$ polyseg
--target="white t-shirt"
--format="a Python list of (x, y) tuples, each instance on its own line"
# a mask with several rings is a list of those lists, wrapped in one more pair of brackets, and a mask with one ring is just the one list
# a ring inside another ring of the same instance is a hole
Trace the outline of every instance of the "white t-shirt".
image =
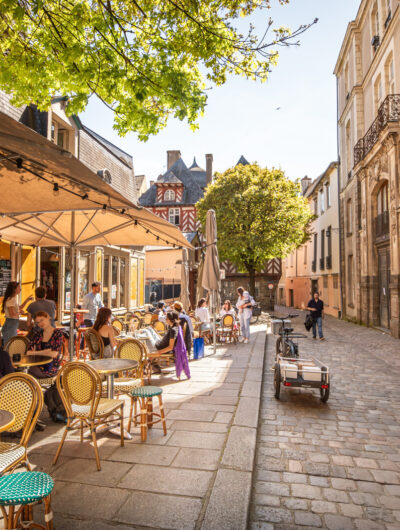
[[(18, 313), (19, 315), (19, 306), (18, 301), (16, 296), (10, 298), (6, 301), (5, 308), (5, 316), (6, 318), (10, 318), (18, 320), (19, 318)], [(11, 315), (10, 310), (13, 307), (17, 315), (16, 317)]]
[(199, 307), (195, 309), (195, 316), (200, 319), (202, 323), (209, 323), (210, 321), (209, 312), (207, 307), (203, 306), (204, 307)]

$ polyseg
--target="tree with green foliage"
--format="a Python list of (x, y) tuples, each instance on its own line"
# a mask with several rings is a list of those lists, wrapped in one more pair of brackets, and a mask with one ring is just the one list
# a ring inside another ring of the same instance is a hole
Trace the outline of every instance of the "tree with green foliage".
[[(224, 84), (228, 75), (234, 74), (265, 81), (278, 58), (278, 47), (298, 44), (298, 36), (314, 23), (301, 26), (292, 32), (284, 27), (274, 29), (272, 21), (266, 18), (265, 33), (260, 39), (250, 23), (246, 34), (241, 34), (237, 27), (238, 18), (250, 15), (257, 9), (269, 9), (271, 0), (0, 0), (0, 88), (14, 95), (13, 102), (18, 105), (34, 103), (42, 110), (48, 109), (54, 96), (66, 96), (68, 100), (67, 114), (80, 113), (85, 109), (91, 96), (95, 95), (115, 113), (114, 128), (122, 135), (135, 130), (143, 141), (164, 127), (170, 116), (187, 121), (192, 128), (196, 128), (196, 120), (205, 110), (208, 88)], [(275, 0), (285, 5), (290, 0)]]
[(281, 170), (261, 168), (258, 164), (244, 165), (240, 164), (217, 175), (214, 182), (207, 187), (205, 195), (197, 204), (199, 218), (204, 228), (208, 209), (214, 209), (216, 213), (218, 236), (218, 252), (221, 261), (228, 260), (238, 267), (239, 271), (249, 273), (249, 287), (251, 294), (255, 294), (255, 274), (263, 269), (267, 260), (274, 258), (283, 258), (309, 238), (309, 226), (314, 217), (305, 198), (301, 195), (299, 183), (289, 180)]

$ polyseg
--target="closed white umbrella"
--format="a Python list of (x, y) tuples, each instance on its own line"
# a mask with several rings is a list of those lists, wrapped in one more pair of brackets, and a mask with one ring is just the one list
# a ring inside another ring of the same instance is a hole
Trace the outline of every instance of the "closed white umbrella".
[(189, 287), (189, 276), (188, 257), (187, 250), (183, 248), (182, 254), (181, 277), (181, 287), (180, 300), (183, 305), (185, 311), (188, 312), (190, 304)]
[(220, 271), (217, 244), (217, 226), (215, 212), (214, 210), (208, 210), (206, 220), (206, 251), (202, 282), (202, 286), (210, 292), (213, 317), (213, 338), (214, 354), (216, 351), (216, 314), (220, 304), (220, 290), (221, 286), (220, 279)]

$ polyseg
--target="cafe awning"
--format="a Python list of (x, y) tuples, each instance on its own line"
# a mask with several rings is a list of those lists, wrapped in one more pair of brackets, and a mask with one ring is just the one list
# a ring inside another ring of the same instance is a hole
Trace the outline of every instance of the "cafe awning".
[(106, 174), (101, 178), (73, 156), (31, 129), (0, 112), (0, 237), (24, 244), (41, 246), (52, 245), (68, 246), (101, 245), (131, 246), (136, 245), (174, 245), (191, 248), (190, 244), (176, 227), (147, 210), (137, 206), (115, 190), (107, 180), (111, 177)]

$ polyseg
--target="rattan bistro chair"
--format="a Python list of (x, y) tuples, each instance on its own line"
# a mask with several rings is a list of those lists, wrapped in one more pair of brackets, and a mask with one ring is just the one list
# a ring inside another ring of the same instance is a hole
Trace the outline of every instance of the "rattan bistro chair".
[(21, 437), (18, 443), (4, 442), (0, 441), (0, 475), (13, 470), (21, 464), (26, 466), (30, 470), (26, 449), (28, 443), (43, 407), (43, 392), (38, 382), (35, 378), (28, 374), (18, 372), (6, 375), (0, 381), (0, 409), (8, 411), (13, 413), (15, 417), (15, 423), (7, 430), (10, 432), (16, 432), (21, 431)]
[(117, 318), (116, 318), (112, 320), (112, 327), (119, 331), (118, 332), (117, 335), (124, 331), (125, 327), (125, 323), (121, 320)]
[(222, 338), (227, 339), (236, 343), (238, 339), (237, 332), (235, 329), (235, 320), (232, 314), (227, 314), (222, 317), (220, 328), (217, 331), (220, 341)]
[(70, 362), (61, 369), (57, 377), (57, 387), (67, 413), (67, 424), (52, 465), (56, 464), (68, 432), (74, 429), (80, 428), (81, 436), (81, 442), (83, 442), (83, 429), (85, 424), (90, 429), (96, 458), (97, 469), (101, 471), (101, 468), (96, 436), (96, 428), (101, 425), (107, 424), (118, 417), (121, 428), (121, 446), (124, 446), (123, 415), (123, 401), (119, 400), (101, 398), (102, 388), (102, 382), (99, 374), (89, 365), (79, 362)]
[(5, 350), (9, 353), (11, 359), (14, 354), (18, 354), (25, 355), (28, 349), (30, 342), (26, 337), (22, 336), (17, 336), (10, 338), (7, 342), (5, 346)]
[(89, 328), (85, 335), (85, 340), (88, 347), (91, 360), (100, 359), (104, 358), (104, 344), (100, 334), (95, 330), (93, 328)]
[(143, 326), (147, 326), (151, 325), (151, 324), (153, 320), (153, 313), (147, 312), (143, 317), (143, 318), (142, 322)]
[(155, 330), (156, 331), (160, 334), (162, 334), (162, 335), (166, 333), (166, 329), (167, 329), (165, 322), (158, 320), (154, 321), (153, 321), (152, 325)]

